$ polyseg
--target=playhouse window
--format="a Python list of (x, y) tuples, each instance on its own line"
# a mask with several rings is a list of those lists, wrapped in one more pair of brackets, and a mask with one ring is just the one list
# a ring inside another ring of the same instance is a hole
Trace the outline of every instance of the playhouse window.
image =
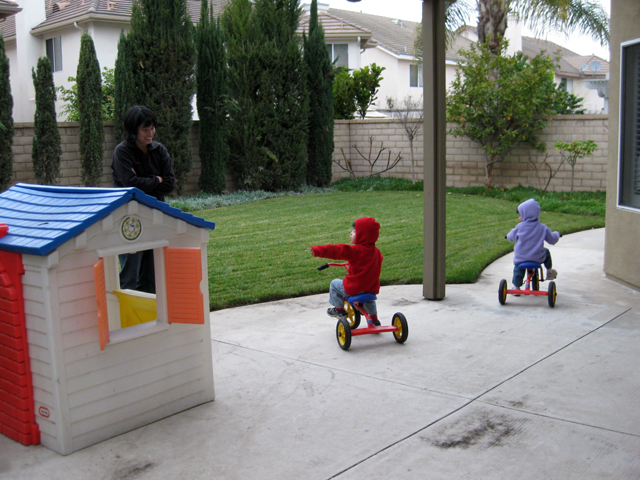
[(132, 252), (112, 252), (108, 255), (103, 255), (94, 267), (101, 345), (102, 350), (110, 342), (119, 342), (164, 330), (172, 323), (187, 323), (204, 324), (203, 296), (201, 286), (202, 277), (201, 252), (199, 248), (165, 248), (153, 248), (153, 253), (155, 268), (156, 294), (121, 288), (119, 273), (120, 267), (119, 254)]

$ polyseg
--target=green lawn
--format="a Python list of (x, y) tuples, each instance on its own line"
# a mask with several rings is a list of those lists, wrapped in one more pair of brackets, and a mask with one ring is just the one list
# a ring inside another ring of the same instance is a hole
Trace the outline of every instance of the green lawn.
[[(352, 222), (358, 217), (373, 216), (381, 223), (381, 231), (378, 246), (385, 257), (381, 279), (382, 285), (422, 283), (423, 193), (418, 191), (366, 191), (327, 193), (288, 196), (193, 212), (197, 216), (216, 222), (216, 229), (211, 233), (208, 248), (208, 261), (211, 309), (216, 310), (229, 307), (325, 292), (331, 279), (344, 276), (344, 270), (335, 268), (322, 271), (315, 269), (326, 260), (311, 257), (308, 246), (330, 243), (348, 243)], [(512, 250), (512, 245), (503, 236), (517, 224), (516, 202), (485, 196), (448, 192), (447, 197), (447, 223), (446, 274), (448, 283), (472, 283), (488, 264)], [(542, 212), (541, 221), (564, 234), (604, 226), (604, 216)]]

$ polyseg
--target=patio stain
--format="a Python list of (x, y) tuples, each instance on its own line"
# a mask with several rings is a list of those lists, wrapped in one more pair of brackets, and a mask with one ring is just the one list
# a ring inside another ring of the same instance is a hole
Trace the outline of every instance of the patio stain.
[(473, 415), (461, 419), (449, 426), (443, 427), (436, 434), (434, 439), (424, 436), (420, 438), (441, 449), (460, 448), (466, 449), (475, 446), (485, 449), (504, 445), (504, 440), (517, 434), (521, 431), (522, 423), (528, 420), (511, 418), (505, 415), (492, 415), (486, 411), (481, 411)]

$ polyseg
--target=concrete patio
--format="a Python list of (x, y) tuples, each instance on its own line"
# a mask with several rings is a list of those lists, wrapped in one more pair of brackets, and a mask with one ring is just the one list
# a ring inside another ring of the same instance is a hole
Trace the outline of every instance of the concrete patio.
[[(512, 254), (494, 262), (474, 285), (448, 285), (446, 299), (436, 302), (424, 300), (421, 285), (382, 287), (378, 307), (383, 324), (398, 310), (406, 315), (410, 334), (406, 344), (397, 344), (390, 333), (354, 337), (349, 352), (342, 351), (335, 340), (335, 321), (326, 316), (327, 294), (218, 311), (211, 314), (216, 400), (63, 457), (41, 446), (25, 447), (0, 435), (0, 479), (23, 480), (56, 479), (340, 479), (597, 479), (640, 478), (640, 292), (606, 278), (603, 272), (604, 230), (593, 230), (565, 236), (551, 250), (558, 274), (556, 307), (550, 308), (545, 297), (509, 297), (505, 306), (498, 304), (498, 280), (511, 278)], [(331, 279), (336, 272), (309, 272)]]

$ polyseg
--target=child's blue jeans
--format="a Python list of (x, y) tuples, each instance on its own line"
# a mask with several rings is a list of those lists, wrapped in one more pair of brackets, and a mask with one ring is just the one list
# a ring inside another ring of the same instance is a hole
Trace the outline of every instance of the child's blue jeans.
[[(333, 279), (330, 284), (330, 291), (329, 293), (330, 297), (329, 302), (335, 307), (340, 309), (344, 308), (344, 298), (346, 295), (343, 285), (343, 279)], [(377, 307), (375, 301), (364, 302), (364, 307), (367, 312), (371, 315), (377, 315)]]
[[(513, 279), (512, 281), (514, 286), (518, 288), (522, 286), (526, 273), (526, 269), (519, 269), (515, 264), (513, 272)], [(549, 249), (545, 248), (546, 255), (545, 259), (543, 263), (546, 269), (549, 270), (552, 266), (552, 261)]]

